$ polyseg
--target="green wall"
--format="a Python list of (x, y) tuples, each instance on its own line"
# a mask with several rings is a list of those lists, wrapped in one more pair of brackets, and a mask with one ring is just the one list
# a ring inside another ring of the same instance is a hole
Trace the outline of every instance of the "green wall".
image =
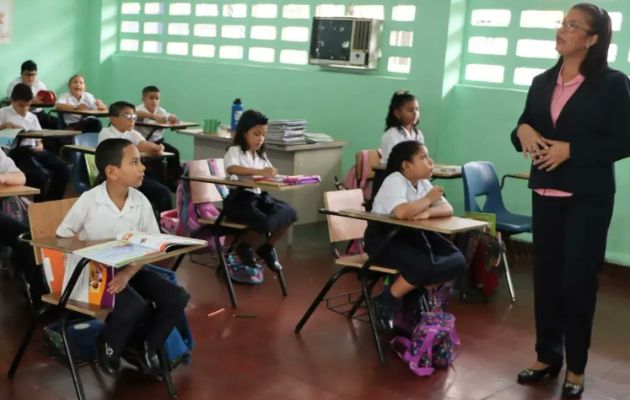
[[(365, 73), (329, 71), (312, 66), (298, 67), (247, 65), (242, 62), (225, 62), (218, 59), (202, 60), (164, 56), (158, 57), (116, 52), (118, 38), (117, 27), (120, 21), (118, 0), (55, 0), (14, 1), (15, 16), (13, 44), (0, 46), (3, 62), (0, 66), (0, 74), (7, 82), (18, 73), (19, 65), (24, 59), (34, 58), (40, 66), (40, 78), (57, 91), (63, 90), (68, 77), (79, 70), (86, 75), (90, 91), (107, 102), (123, 99), (139, 103), (141, 87), (154, 83), (162, 89), (162, 105), (186, 119), (199, 121), (210, 116), (228, 122), (231, 103), (236, 96), (242, 98), (246, 107), (258, 108), (272, 118), (307, 118), (312, 130), (329, 133), (336, 138), (349, 141), (344, 154), (344, 171), (351, 165), (355, 150), (378, 147), (389, 98), (395, 90), (406, 88), (417, 94), (421, 103), (421, 125), (434, 159), (444, 163), (463, 163), (470, 160), (492, 159), (500, 175), (510, 172), (527, 170), (529, 163), (511, 148), (509, 134), (523, 107), (526, 91), (458, 84), (462, 68), (462, 52), (466, 44), (467, 0), (418, 0), (414, 36), (412, 73), (393, 77), (381, 69)], [(630, 264), (630, 251), (626, 250), (630, 234), (630, 209), (626, 206), (630, 199), (630, 160), (617, 164), (618, 195), (614, 221), (610, 232), (608, 256), (613, 260)], [(530, 194), (524, 181), (508, 181), (504, 193), (508, 207), (517, 212), (530, 213)], [(460, 180), (440, 181), (458, 212), (462, 211), (463, 188)], [(179, 147), (186, 159), (192, 156), (191, 138), (168, 134), (168, 139)], [(623, 11), (630, 19), (630, 2), (617, 0), (602, 0), (601, 5)], [(621, 50), (618, 59), (627, 61), (627, 38), (616, 38)], [(30, 26), (33, 14), (50, 21), (65, 21)], [(573, 2), (560, 0), (552, 5), (567, 7)], [(410, 4), (406, 1), (386, 4)]]

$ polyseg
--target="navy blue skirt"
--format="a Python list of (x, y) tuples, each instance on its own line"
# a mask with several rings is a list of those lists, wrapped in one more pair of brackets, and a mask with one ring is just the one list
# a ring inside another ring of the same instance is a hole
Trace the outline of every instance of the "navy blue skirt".
[(224, 202), (224, 211), (227, 218), (232, 221), (243, 224), (248, 225), (252, 230), (263, 233), (268, 233), (292, 224), (297, 220), (297, 214), (295, 209), (289, 204), (280, 200), (275, 199), (266, 192), (260, 194), (245, 190), (231, 190)]

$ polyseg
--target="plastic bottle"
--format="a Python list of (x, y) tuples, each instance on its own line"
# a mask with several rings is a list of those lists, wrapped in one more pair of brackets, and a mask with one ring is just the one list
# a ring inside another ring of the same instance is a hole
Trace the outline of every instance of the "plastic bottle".
[(232, 105), (231, 112), (231, 131), (235, 132), (236, 131), (236, 127), (244, 109), (240, 98), (236, 98), (238, 99), (235, 99)]

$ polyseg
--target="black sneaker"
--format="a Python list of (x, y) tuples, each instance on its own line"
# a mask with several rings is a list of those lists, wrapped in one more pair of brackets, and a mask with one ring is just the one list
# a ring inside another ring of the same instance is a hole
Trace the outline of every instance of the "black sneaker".
[(236, 246), (235, 251), (241, 262), (242, 263), (249, 266), (255, 266), (256, 264), (253, 251), (250, 246), (242, 242)]
[(276, 252), (274, 246), (268, 243), (265, 243), (259, 247), (255, 252), (263, 259), (266, 264), (272, 271), (277, 272), (281, 271), (283, 267), (278, 261)]
[(146, 369), (148, 373), (153, 373), (153, 374), (161, 372), (161, 366), (159, 358), (156, 351), (151, 349), (146, 340), (143, 343), (143, 362)]
[(392, 304), (388, 304), (383, 300), (382, 296), (378, 296), (372, 299), (373, 306), (375, 317), (375, 321), (378, 328), (382, 331), (387, 334), (392, 334), (394, 329), (393, 322), (394, 308)]
[(110, 343), (106, 342), (103, 335), (99, 335), (97, 338), (97, 361), (99, 366), (104, 373), (110, 376), (116, 376), (120, 372), (121, 368), (120, 357), (109, 344)]

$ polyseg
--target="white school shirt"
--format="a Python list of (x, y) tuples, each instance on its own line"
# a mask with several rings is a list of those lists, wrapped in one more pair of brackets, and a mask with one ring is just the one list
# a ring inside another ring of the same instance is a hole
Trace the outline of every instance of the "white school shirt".
[[(37, 117), (33, 113), (29, 112), (24, 117), (18, 114), (13, 107), (10, 105), (0, 109), (0, 124), (9, 122), (19, 126), (25, 130), (42, 130)], [(31, 139), (21, 139), (20, 146), (36, 147), (37, 139), (29, 138)]]
[[(249, 168), (262, 169), (272, 167), (272, 165), (266, 157), (262, 158), (257, 154), (253, 155), (251, 151), (243, 152), (240, 146), (236, 145), (229, 148), (224, 157), (224, 164), (226, 175), (233, 180), (238, 180), (238, 175), (229, 175), (227, 171), (228, 167), (235, 165)], [(245, 189), (255, 193), (260, 193), (261, 189), (255, 188), (257, 189)]]
[[(66, 104), (71, 105), (75, 107), (81, 104), (85, 104), (89, 109), (93, 110), (97, 109), (95, 97), (91, 94), (87, 92), (83, 92), (80, 99), (76, 99), (71, 93), (67, 92), (62, 94), (57, 100), (57, 104)], [(68, 113), (64, 113), (64, 120), (66, 124), (70, 124), (75, 123), (81, 120), (83, 116), (75, 114)]]
[(107, 139), (118, 138), (126, 139), (133, 143), (136, 147), (140, 142), (145, 141), (144, 136), (136, 130), (130, 130), (123, 132), (118, 131), (113, 125), (102, 129), (98, 136), (98, 144)]
[[(156, 129), (153, 133), (150, 139), (151, 142), (157, 142), (163, 138), (163, 129)], [(164, 108), (158, 106), (156, 110), (153, 114), (166, 117), (168, 119), (170, 115)], [(145, 137), (151, 132), (153, 128), (147, 127), (141, 127), (139, 126), (135, 128)], [(136, 106), (136, 112), (138, 111), (149, 112), (145, 106), (143, 104)], [(146, 118), (142, 119), (139, 119), (139, 121), (146, 122), (159, 122), (152, 119)]]
[(15, 165), (14, 161), (3, 152), (5, 151), (0, 150), (0, 173), (5, 173), (20, 172), (19, 168)]
[(105, 182), (83, 193), (71, 208), (58, 228), (56, 234), (61, 237), (72, 237), (77, 236), (81, 240), (98, 240), (115, 238), (118, 234), (130, 231), (137, 231), (149, 233), (160, 233), (150, 202), (141, 192), (133, 188), (129, 188), (128, 196), (121, 211), (108, 196)]
[[(401, 204), (423, 198), (433, 187), (429, 180), (423, 179), (418, 181), (416, 187), (399, 172), (394, 172), (388, 176), (383, 182), (378, 192), (375, 196), (371, 212), (390, 215), (395, 207)], [(441, 199), (431, 205), (431, 207), (447, 201), (443, 196)]]
[(382, 136), (380, 149), (381, 151), (381, 164), (386, 165), (389, 156), (393, 147), (400, 142), (414, 140), (424, 144), (424, 137), (421, 131), (414, 127), (411, 132), (402, 127), (390, 127)]
[[(42, 90), (47, 90), (46, 85), (42, 82), (36, 79), (33, 84), (30, 86), (34, 97), (36, 97), (38, 92)], [(15, 86), (19, 83), (23, 83), (23, 82), (20, 76), (9, 83), (7, 90), (7, 97), (10, 98), (13, 90)], [(40, 108), (34, 108), (31, 112), (39, 112), (43, 110)]]

